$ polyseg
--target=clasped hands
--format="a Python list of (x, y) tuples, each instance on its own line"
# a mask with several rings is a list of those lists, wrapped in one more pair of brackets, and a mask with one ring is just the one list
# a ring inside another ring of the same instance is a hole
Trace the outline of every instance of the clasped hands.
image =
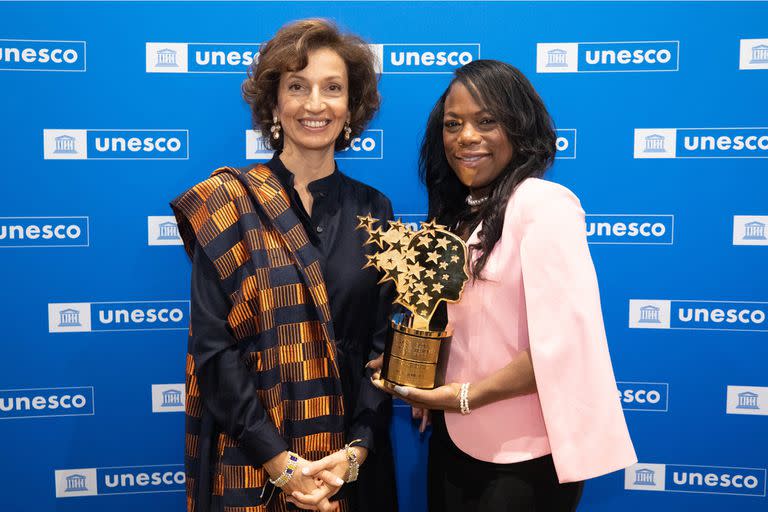
[[(339, 510), (338, 502), (331, 502), (330, 498), (337, 493), (344, 483), (344, 478), (350, 468), (345, 450), (341, 450), (314, 462), (299, 457), (298, 464), (293, 476), (282, 488), (288, 502), (293, 504), (302, 509), (311, 510), (318, 510), (322, 512), (331, 512)], [(287, 465), (287, 451), (265, 463), (265, 469), (273, 478), (279, 475)], [(350, 449), (357, 450), (358, 460), (361, 466), (367, 455), (367, 449), (355, 446)]]

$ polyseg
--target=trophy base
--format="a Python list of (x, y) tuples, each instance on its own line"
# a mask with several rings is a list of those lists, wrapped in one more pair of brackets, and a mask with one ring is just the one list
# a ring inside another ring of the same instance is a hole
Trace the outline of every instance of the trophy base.
[(444, 374), (443, 370), (446, 362), (451, 336), (450, 331), (430, 331), (414, 329), (406, 325), (408, 317), (399, 317), (392, 320), (390, 326), (385, 350), (384, 365), (382, 371), (382, 378), (386, 388), (391, 389), (396, 385), (413, 387), (423, 389), (433, 389), (439, 384), (438, 380)]

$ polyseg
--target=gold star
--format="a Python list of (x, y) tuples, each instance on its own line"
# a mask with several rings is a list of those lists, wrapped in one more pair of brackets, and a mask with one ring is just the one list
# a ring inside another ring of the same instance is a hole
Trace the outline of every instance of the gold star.
[(426, 222), (421, 222), (420, 225), (422, 230), (435, 230), (437, 225), (434, 219), (433, 220)]
[(433, 284), (432, 292), (433, 291), (434, 291), (438, 293), (442, 293), (441, 292), (444, 287), (445, 286), (437, 282)]
[(448, 250), (448, 246), (450, 242), (450, 239), (446, 237), (442, 237), (437, 239), (436, 240), (437, 247), (447, 251)]
[(451, 258), (451, 262), (454, 263), (460, 260), (458, 255), (453, 255)]
[(442, 279), (448, 281), (450, 277), (449, 274), (443, 274), (442, 277)]
[(413, 249), (408, 249), (403, 252), (403, 254), (405, 259), (415, 263), (418, 252)]
[(414, 232), (407, 228), (403, 231), (402, 236), (406, 241), (410, 241), (413, 237), (415, 234)]
[(417, 279), (421, 277), (421, 272), (425, 270), (419, 263), (415, 263), (409, 266), (409, 275), (410, 275)]
[(447, 269), (448, 265), (448, 263), (444, 261), (443, 261), (439, 263), (439, 267), (444, 270)]
[(369, 214), (365, 216), (357, 216), (359, 222), (355, 229), (363, 228), (369, 231), (373, 224), (379, 220), (374, 218)]
[(425, 271), (425, 277), (429, 279), (433, 279), (436, 273), (435, 270), (429, 269)]
[(410, 291), (406, 291), (408, 292), (404, 293), (402, 297), (403, 297), (404, 302), (409, 303), (413, 295), (414, 294)]
[(367, 260), (366, 264), (362, 267), (364, 269), (370, 267), (379, 268), (379, 255), (380, 254), (376, 253), (371, 255), (366, 255)]
[(397, 232), (403, 232), (407, 230), (406, 226), (402, 223), (400, 219), (399, 218), (395, 221), (393, 221), (389, 223), (390, 229), (391, 229)]
[(427, 248), (428, 248), (431, 243), (431, 239), (429, 234), (427, 233), (421, 235), (417, 244), (417, 248), (419, 246), (423, 246)]
[(426, 285), (422, 282), (418, 282), (413, 284), (413, 289), (415, 293), (423, 294), (426, 289)]
[(399, 238), (391, 242), (390, 241), (390, 246), (393, 250), (398, 251), (402, 251), (405, 247), (401, 237), (399, 237)]
[(429, 306), (430, 301), (431, 299), (430, 295), (423, 293), (419, 295), (419, 300), (417, 304), (423, 304), (427, 306)]
[(367, 241), (363, 244), (366, 245), (374, 243), (383, 249), (383, 243), (382, 238), (383, 234), (380, 228), (378, 227), (369, 230), (369, 237)]
[(439, 263), (438, 256), (439, 256), (437, 252), (433, 251), (434, 252), (427, 253), (427, 258), (426, 262), (432, 262), (436, 264)]

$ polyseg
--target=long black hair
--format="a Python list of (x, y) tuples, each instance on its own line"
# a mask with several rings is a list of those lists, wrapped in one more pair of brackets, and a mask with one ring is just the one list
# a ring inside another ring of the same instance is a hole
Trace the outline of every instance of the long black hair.
[[(530, 177), (541, 177), (553, 162), (556, 149), (556, 136), (553, 122), (543, 102), (525, 76), (513, 66), (496, 60), (476, 60), (456, 69), (454, 78), (436, 103), (429, 116), (420, 152), (419, 174), (428, 191), (428, 217), (450, 227), (464, 221), (483, 222), (483, 227), (479, 234), (479, 242), (470, 247), (475, 250), (481, 253), (472, 265), (471, 271), (474, 278), (480, 277), (491, 251), (501, 237), (507, 201), (520, 183)], [(488, 199), (482, 206), (474, 219), (470, 219), (470, 210), (465, 201), (470, 189), (461, 183), (447, 161), (443, 140), (443, 121), (445, 100), (454, 83), (463, 83), (478, 104), (490, 112), (503, 129), (513, 149), (513, 158), (494, 182)]]

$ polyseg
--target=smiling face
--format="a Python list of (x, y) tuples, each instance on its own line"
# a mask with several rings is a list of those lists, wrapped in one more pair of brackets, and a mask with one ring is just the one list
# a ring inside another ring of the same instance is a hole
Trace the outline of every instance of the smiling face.
[(307, 66), (299, 71), (283, 73), (280, 78), (277, 106), (274, 113), (282, 126), (283, 150), (288, 154), (305, 151), (333, 150), (335, 141), (350, 117), (349, 109), (348, 76), (346, 64), (338, 54), (329, 48), (321, 48), (309, 52)]
[(510, 162), (515, 151), (501, 125), (494, 115), (479, 104), (462, 83), (456, 81), (451, 87), (445, 101), (443, 123), (443, 139), (446, 157), (449, 164), (463, 184), (471, 189), (479, 189), (489, 185), (497, 178)]

